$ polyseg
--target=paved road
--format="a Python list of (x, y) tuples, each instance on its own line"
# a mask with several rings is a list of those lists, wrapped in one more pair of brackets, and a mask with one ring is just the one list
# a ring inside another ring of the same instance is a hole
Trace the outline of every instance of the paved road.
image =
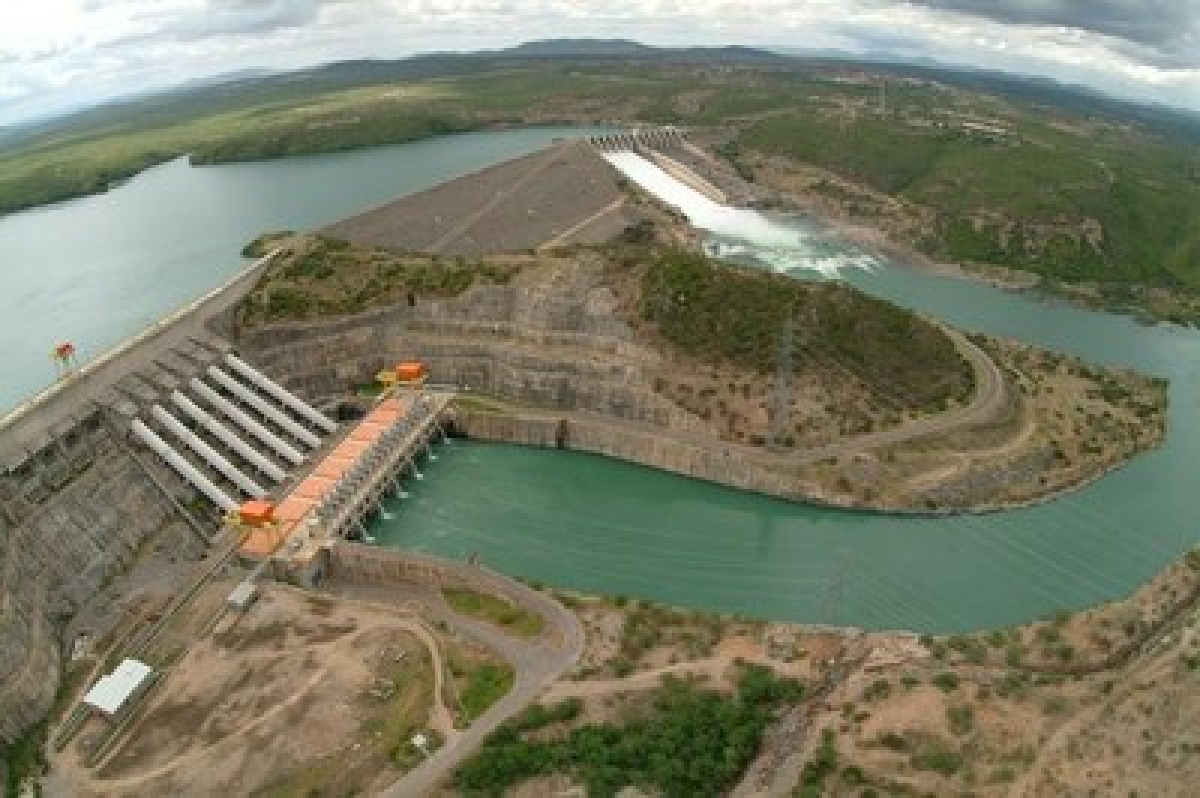
[(515, 416), (551, 420), (574, 419), (592, 426), (612, 428), (614, 435), (623, 432), (640, 432), (656, 438), (702, 449), (719, 449), (739, 458), (786, 467), (809, 464), (848, 454), (854, 454), (878, 447), (951, 432), (991, 421), (1002, 409), (1007, 399), (1006, 383), (1000, 368), (988, 355), (959, 332), (944, 327), (945, 332), (974, 370), (976, 382), (974, 395), (966, 405), (919, 419), (883, 431), (847, 437), (821, 447), (783, 452), (774, 452), (763, 447), (717, 440), (713, 436), (668, 429), (648, 423), (620, 420), (606, 415), (584, 411), (555, 411), (528, 410), (515, 405), (511, 411)]
[(795, 453), (789, 458), (791, 462), (806, 464), (841, 455), (929, 436), (952, 432), (960, 428), (988, 422), (1000, 412), (1006, 400), (1006, 384), (1000, 368), (986, 353), (960, 333), (948, 328), (943, 328), (961, 354), (968, 360), (974, 370), (976, 383), (974, 396), (967, 405), (879, 432), (856, 436), (824, 446)]
[(520, 712), (577, 662), (583, 651), (584, 631), (575, 615), (549, 596), (501, 575), (488, 572), (489, 578), (504, 584), (506, 596), (516, 600), (525, 610), (538, 613), (546, 620), (543, 634), (535, 641), (522, 640), (503, 633), (493, 626), (454, 613), (439, 597), (432, 605), (433, 614), (459, 632), (495, 650), (508, 660), (515, 670), (514, 686), (511, 691), (460, 734), (450, 739), (433, 755), (380, 794), (388, 798), (425, 798), (478, 748), (484, 738), (506, 720)]

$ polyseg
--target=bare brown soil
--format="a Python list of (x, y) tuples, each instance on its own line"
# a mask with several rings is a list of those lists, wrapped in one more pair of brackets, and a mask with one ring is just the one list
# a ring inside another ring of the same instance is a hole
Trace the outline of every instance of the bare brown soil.
[[(832, 732), (838, 767), (819, 781), (824, 795), (858, 795), (868, 786), (882, 794), (971, 794), (983, 796), (1125, 795), (1190, 796), (1200, 776), (1200, 747), (1193, 729), (1200, 718), (1200, 621), (1193, 603), (1176, 622), (1138, 645), (1128, 661), (1075, 676), (1024, 667), (973, 666), (956, 657), (953, 664), (928, 658), (873, 670), (856, 669), (814, 713), (803, 747), (804, 759), (813, 763), (824, 730)], [(1063, 639), (1084, 639), (1107, 619), (1124, 617), (1145, 602), (1142, 593), (1131, 600), (1111, 605), (1061, 624)], [(1014, 637), (1031, 639), (1048, 626), (1038, 625), (1014, 630)]]
[(398, 615), (375, 606), (307, 594), (281, 587), (269, 587), (246, 615), (227, 614), (209, 636), (196, 640), (144, 707), (113, 753), (93, 771), (83, 763), (102, 726), (93, 719), (72, 746), (55, 758), (48, 789), (79, 796), (240, 794), (297, 795), (316, 788), (323, 794), (369, 792), (391, 781), (420, 756), (407, 741), (418, 730), (436, 740), (453, 730), (452, 714), (435, 692), (434, 656), (440, 659), (443, 644), (457, 662), (475, 663), (489, 660), (486, 651), (435, 642), (429, 631), (409, 614)]
[[(1190, 796), (1200, 779), (1200, 623), (1200, 552), (1178, 561), (1128, 599), (1088, 611), (971, 638), (919, 638), (914, 635), (836, 633), (781, 624), (748, 624), (732, 619), (710, 621), (715, 639), (705, 652), (679, 645), (675, 636), (697, 624), (691, 613), (570, 596), (589, 633), (584, 666), (542, 697), (547, 704), (573, 696), (583, 700), (583, 713), (570, 725), (616, 721), (665, 675), (688, 676), (720, 689), (728, 668), (739, 659), (768, 665), (808, 683), (810, 697), (776, 723), (736, 795), (953, 795), (1001, 796), (1116, 795)], [(648, 612), (663, 619), (659, 641), (623, 676), (614, 676), (611, 664), (620, 661), (620, 628)], [(1030, 646), (1027, 661), (1005, 663), (1003, 653), (1014, 641), (1049, 641), (1048, 629), (1078, 651), (1067, 668), (1053, 646), (1037, 652)], [(516, 796), (571, 794), (572, 782), (558, 775), (534, 780), (511, 791)], [(981, 659), (964, 655), (965, 641), (982, 643), (989, 652)], [(833, 750), (833, 767), (817, 774), (818, 750)], [(1120, 644), (1109, 633), (1119, 629), (1130, 631)]]

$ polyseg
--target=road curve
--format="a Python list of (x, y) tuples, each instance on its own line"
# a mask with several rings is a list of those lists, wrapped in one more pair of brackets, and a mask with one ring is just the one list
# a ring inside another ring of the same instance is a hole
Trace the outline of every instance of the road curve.
[(971, 366), (976, 380), (974, 394), (966, 405), (903, 424), (883, 431), (851, 436), (814, 448), (775, 452), (761, 446), (719, 440), (710, 436), (672, 430), (646, 422), (622, 420), (596, 412), (578, 410), (557, 412), (519, 408), (513, 412), (524, 418), (548, 420), (576, 419), (591, 426), (611, 429), (615, 432), (640, 432), (662, 440), (703, 449), (722, 449), (729, 455), (741, 455), (759, 462), (785, 466), (806, 465), (847, 454), (854, 454), (878, 447), (955, 431), (962, 428), (989, 422), (1002, 410), (1007, 398), (1006, 382), (1000, 367), (981, 349), (956, 330), (940, 327)]
[[(577, 662), (583, 651), (584, 633), (576, 615), (549, 596), (501, 574), (476, 568), (526, 609), (544, 617), (547, 626), (538, 642), (520, 641), (487, 624), (454, 613), (443, 601), (433, 607), (433, 613), (458, 631), (500, 652), (513, 666), (515, 674), (514, 688), (462, 733), (447, 740), (443, 747), (380, 794), (386, 798), (424, 798), (480, 746), (484, 738), (508, 719), (521, 711)], [(1006, 399), (1005, 380), (999, 367), (985, 352), (957, 331), (943, 328), (963, 356), (969, 361), (976, 375), (976, 390), (968, 405), (892, 429), (853, 437), (824, 447), (783, 455), (789, 462), (813, 462), (843, 454), (942, 433), (990, 420), (1001, 410)], [(469, 567), (448, 562), (454, 568)]]
[(790, 462), (805, 464), (845, 454), (953, 431), (960, 428), (988, 422), (998, 414), (1006, 400), (1006, 384), (1002, 372), (992, 358), (958, 331), (943, 327), (943, 331), (952, 341), (960, 353), (970, 364), (975, 374), (975, 392), (970, 402), (964, 406), (883, 431), (856, 436), (824, 446), (798, 452), (788, 457)]
[(546, 621), (542, 635), (536, 641), (526, 641), (507, 635), (495, 627), (454, 613), (442, 600), (432, 608), (433, 614), (461, 633), (499, 652), (514, 668), (514, 685), (507, 695), (495, 704), (462, 733), (450, 738), (431, 756), (379, 794), (387, 798), (424, 798), (478, 748), (483, 739), (508, 719), (520, 712), (578, 661), (583, 652), (584, 631), (575, 614), (549, 596), (501, 574), (477, 567), (464, 566), (446, 562), (456, 568), (472, 568), (476, 583), (481, 572), (491, 581), (502, 587), (504, 594), (527, 610), (538, 614)]

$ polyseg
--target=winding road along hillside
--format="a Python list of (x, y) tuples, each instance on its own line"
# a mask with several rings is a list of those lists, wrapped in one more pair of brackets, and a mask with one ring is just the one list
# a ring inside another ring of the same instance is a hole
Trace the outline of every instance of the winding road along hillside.
[(484, 739), (505, 721), (520, 712), (577, 662), (583, 652), (584, 630), (575, 615), (549, 596), (502, 575), (489, 573), (490, 578), (504, 582), (506, 596), (518, 602), (522, 608), (544, 617), (545, 627), (538, 640), (530, 642), (507, 635), (491, 625), (475, 621), (455, 613), (440, 600), (431, 608), (434, 615), (457, 631), (497, 651), (511, 664), (515, 672), (514, 686), (507, 695), (476, 720), (468, 729), (448, 739), (440, 749), (381, 794), (387, 798), (422, 798), (428, 795), (466, 759), (476, 751)]

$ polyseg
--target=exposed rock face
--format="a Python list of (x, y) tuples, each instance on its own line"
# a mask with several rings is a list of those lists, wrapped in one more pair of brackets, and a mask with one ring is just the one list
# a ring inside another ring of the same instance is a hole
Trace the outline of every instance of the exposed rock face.
[(0, 477), (0, 553), (0, 741), (12, 741), (48, 711), (57, 690), (61, 648), (57, 622), (75, 613), (95, 596), (104, 582), (127, 565), (141, 543), (162, 528), (174, 510), (128, 453), (112, 439), (97, 415), (91, 415), (21, 466)]
[(460, 422), (471, 437), (548, 446), (559, 445), (603, 454), (775, 496), (844, 503), (768, 450), (721, 442), (709, 423), (653, 389), (656, 376), (663, 372), (663, 356), (638, 340), (616, 311), (616, 299), (593, 266), (561, 265), (522, 272), (510, 285), (476, 285), (458, 298), (406, 304), (338, 319), (288, 323), (253, 329), (237, 338), (243, 354), (304, 395), (332, 403), (343, 397), (350, 386), (371, 382), (380, 370), (406, 358), (419, 358), (429, 366), (432, 382), (470, 388), (470, 392), (506, 399), (537, 410), (507, 414), (463, 412)]
[(629, 328), (614, 315), (615, 298), (585, 266), (556, 268), (551, 275), (538, 268), (522, 274), (509, 285), (477, 285), (457, 299), (420, 301), (414, 308), (404, 305), (335, 320), (284, 324), (249, 331), (237, 341), (246, 354), (270, 373), (279, 376), (306, 396), (334, 401), (351, 385), (371, 382), (378, 371), (402, 358), (416, 357), (429, 363), (432, 382), (459, 386), (539, 407), (593, 412), (616, 419), (687, 431), (701, 431), (701, 421), (653, 391), (651, 376), (660, 356), (635, 342)]

